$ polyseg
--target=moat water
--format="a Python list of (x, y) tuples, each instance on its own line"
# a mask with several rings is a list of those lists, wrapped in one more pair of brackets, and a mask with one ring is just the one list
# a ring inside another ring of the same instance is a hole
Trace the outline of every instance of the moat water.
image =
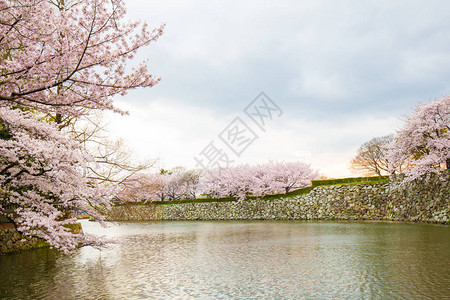
[(102, 249), (84, 247), (66, 255), (51, 249), (43, 249), (8, 255), (0, 257), (0, 299), (450, 299), (450, 230), (449, 226), (388, 223), (328, 222), (275, 222), (267, 221), (122, 223), (109, 223), (109, 228), (102, 228), (96, 223), (82, 220), (83, 231), (105, 235), (117, 242)]

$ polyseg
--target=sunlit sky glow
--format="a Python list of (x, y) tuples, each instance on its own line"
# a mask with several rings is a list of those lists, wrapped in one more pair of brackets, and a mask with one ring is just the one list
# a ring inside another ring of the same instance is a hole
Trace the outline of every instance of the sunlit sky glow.
[[(160, 158), (159, 167), (169, 168), (181, 165), (190, 168), (197, 167), (194, 159), (212, 140), (225, 150), (236, 163), (257, 163), (271, 160), (308, 162), (326, 176), (335, 177), (350, 176), (349, 162), (360, 145), (373, 137), (394, 133), (401, 125), (401, 118), (410, 113), (415, 105), (438, 98), (450, 92), (450, 2), (445, 1), (161, 1), (126, 0), (129, 19), (140, 19), (154, 26), (166, 23), (165, 33), (157, 42), (139, 52), (136, 60), (147, 60), (152, 73), (163, 78), (154, 88), (137, 90), (115, 99), (117, 107), (129, 110), (130, 116), (120, 116), (109, 113), (105, 116), (112, 136), (123, 138), (128, 146), (141, 158)], [(263, 90), (283, 111), (283, 115), (268, 124), (265, 132), (255, 130), (260, 137), (238, 157), (221, 144), (218, 134), (237, 116), (245, 118), (243, 110)]]

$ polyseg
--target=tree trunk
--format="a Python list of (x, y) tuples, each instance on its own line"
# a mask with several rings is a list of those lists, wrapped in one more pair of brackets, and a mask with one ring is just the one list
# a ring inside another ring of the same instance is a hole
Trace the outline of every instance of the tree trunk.
[(381, 177), (382, 175), (380, 170), (377, 166), (375, 169), (375, 171), (377, 176)]
[(449, 170), (450, 170), (450, 158), (447, 158), (446, 161), (446, 169)]
[(62, 114), (58, 113), (56, 113), (55, 116), (55, 121), (59, 126), (62, 122)]

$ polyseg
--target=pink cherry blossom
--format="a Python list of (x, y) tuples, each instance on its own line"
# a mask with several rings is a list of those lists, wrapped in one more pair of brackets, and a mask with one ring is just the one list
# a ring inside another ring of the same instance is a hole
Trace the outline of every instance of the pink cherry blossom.
[(123, 21), (126, 11), (122, 0), (94, 0), (84, 1), (0, 0), (0, 194), (0, 213), (6, 216), (22, 234), (43, 238), (55, 247), (67, 251), (82, 243), (99, 243), (99, 239), (91, 236), (71, 233), (64, 225), (76, 222), (69, 214), (85, 211), (101, 222), (102, 216), (97, 211), (98, 207), (108, 206), (115, 187), (88, 180), (85, 175), (87, 167), (91, 168), (95, 162), (77, 142), (68, 135), (59, 131), (61, 124), (47, 124), (61, 117), (67, 120), (88, 114), (95, 110), (117, 110), (113, 105), (113, 96), (126, 94), (130, 89), (154, 86), (160, 79), (150, 74), (145, 63), (129, 65), (137, 50), (157, 40), (162, 33), (164, 25), (151, 31), (145, 23)]
[(42, 238), (55, 247), (66, 251), (75, 247), (80, 243), (96, 243), (100, 241), (94, 237), (78, 234), (73, 234), (62, 225), (74, 223), (76, 219), (65, 216), (80, 212), (85, 212), (100, 220), (104, 219), (97, 210), (99, 206), (108, 207), (111, 193), (110, 189), (96, 185), (95, 182), (88, 182), (82, 172), (92, 160), (78, 143), (61, 133), (54, 125), (45, 123), (38, 120), (35, 114), (14, 109), (0, 107), (0, 117), (2, 129), (8, 131), (8, 139), (0, 139), (0, 180), (1, 184), (0, 213), (12, 221), (20, 232), (26, 235)]
[(212, 170), (203, 173), (200, 180), (201, 190), (205, 193), (215, 197), (234, 197), (240, 200), (246, 199), (249, 196), (261, 196), (275, 194), (285, 193), (291, 190), (300, 188), (311, 185), (311, 181), (319, 178), (318, 172), (312, 169), (308, 164), (301, 162), (272, 162), (253, 166), (246, 164), (224, 169)]
[(0, 52), (2, 56), (0, 63), (0, 103), (14, 103), (33, 107), (40, 110), (56, 110), (63, 114), (83, 113), (85, 108), (96, 109), (113, 109), (112, 98), (116, 94), (125, 95), (128, 90), (139, 87), (150, 87), (157, 83), (160, 79), (149, 73), (145, 63), (130, 67), (126, 64), (132, 59), (138, 49), (158, 39), (162, 33), (164, 25), (151, 31), (145, 23), (123, 21), (126, 12), (123, 1), (115, 0), (65, 1), (55, 1), (57, 6), (50, 2), (37, 0), (9, 1), (1, 0), (0, 5)]
[(406, 119), (403, 127), (399, 130), (388, 154), (388, 159), (391, 165), (391, 173), (399, 170), (404, 173), (404, 181), (410, 181), (419, 178), (428, 173), (439, 173), (442, 164), (447, 164), (447, 168), (449, 167), (450, 153), (450, 95), (429, 103), (418, 105), (414, 110), (411, 116)]

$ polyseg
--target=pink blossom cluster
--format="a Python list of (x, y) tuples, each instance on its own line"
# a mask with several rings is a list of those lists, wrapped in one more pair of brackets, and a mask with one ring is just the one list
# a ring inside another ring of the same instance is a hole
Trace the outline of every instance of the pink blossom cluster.
[(250, 196), (261, 196), (275, 194), (286, 193), (293, 189), (297, 189), (311, 185), (311, 181), (320, 178), (319, 173), (311, 168), (310, 165), (302, 162), (268, 162), (270, 163), (256, 165), (252, 166), (247, 164), (244, 164), (224, 169), (215, 170), (203, 173), (200, 182), (200, 187), (203, 193), (207, 194), (213, 197), (234, 197), (239, 200), (243, 200)]
[(126, 63), (134, 58), (137, 49), (154, 41), (162, 34), (163, 26), (150, 31), (146, 23), (123, 21), (126, 11), (122, 0), (59, 1), (46, 1), (36, 0), (10, 1), (0, 0), (0, 7), (0, 67), (1, 73), (0, 102), (15, 103), (28, 106), (71, 114), (85, 112), (85, 108), (94, 109), (113, 109), (112, 96), (117, 94), (124, 95), (128, 90), (139, 87), (151, 87), (160, 80), (148, 72), (146, 64), (142, 63), (132, 67), (127, 67)]
[(183, 168), (179, 167), (169, 172), (163, 172), (152, 174), (138, 173), (129, 178), (122, 186), (117, 196), (120, 201), (142, 201), (147, 202), (152, 201), (177, 200), (191, 198), (195, 198), (199, 192), (199, 184), (200, 172), (197, 170), (186, 170)]
[(121, 189), (118, 195), (120, 201), (152, 201), (175, 200), (191, 198), (196, 198), (203, 194), (214, 198), (223, 197), (233, 197), (239, 200), (245, 199), (249, 196), (260, 196), (285, 193), (297, 189), (311, 185), (311, 181), (320, 178), (319, 173), (311, 168), (308, 164), (301, 162), (272, 162), (253, 166), (244, 164), (228, 168), (205, 171), (187, 170), (183, 168), (177, 168), (171, 172), (151, 174), (139, 173), (129, 179)]
[(429, 103), (418, 105), (413, 112), (405, 121), (404, 125), (398, 132), (393, 143), (391, 145), (388, 154), (388, 159), (390, 163), (390, 171), (392, 175), (398, 172), (404, 175), (403, 181), (407, 182), (419, 178), (428, 173), (439, 173), (443, 164), (447, 163), (447, 169), (450, 161), (450, 94), (444, 97)]
[(72, 249), (80, 243), (96, 243), (97, 239), (91, 236), (71, 233), (64, 225), (73, 223), (77, 220), (69, 215), (79, 212), (85, 212), (102, 221), (102, 217), (95, 208), (99, 206), (109, 207), (110, 191), (91, 182), (87, 181), (82, 172), (91, 159), (80, 145), (60, 132), (54, 125), (39, 121), (35, 114), (19, 110), (0, 107), (0, 122), (2, 131), (7, 133), (7, 138), (0, 139), (0, 194), (0, 213), (13, 221), (18, 230), (25, 235), (42, 238), (55, 247), (65, 251)]

